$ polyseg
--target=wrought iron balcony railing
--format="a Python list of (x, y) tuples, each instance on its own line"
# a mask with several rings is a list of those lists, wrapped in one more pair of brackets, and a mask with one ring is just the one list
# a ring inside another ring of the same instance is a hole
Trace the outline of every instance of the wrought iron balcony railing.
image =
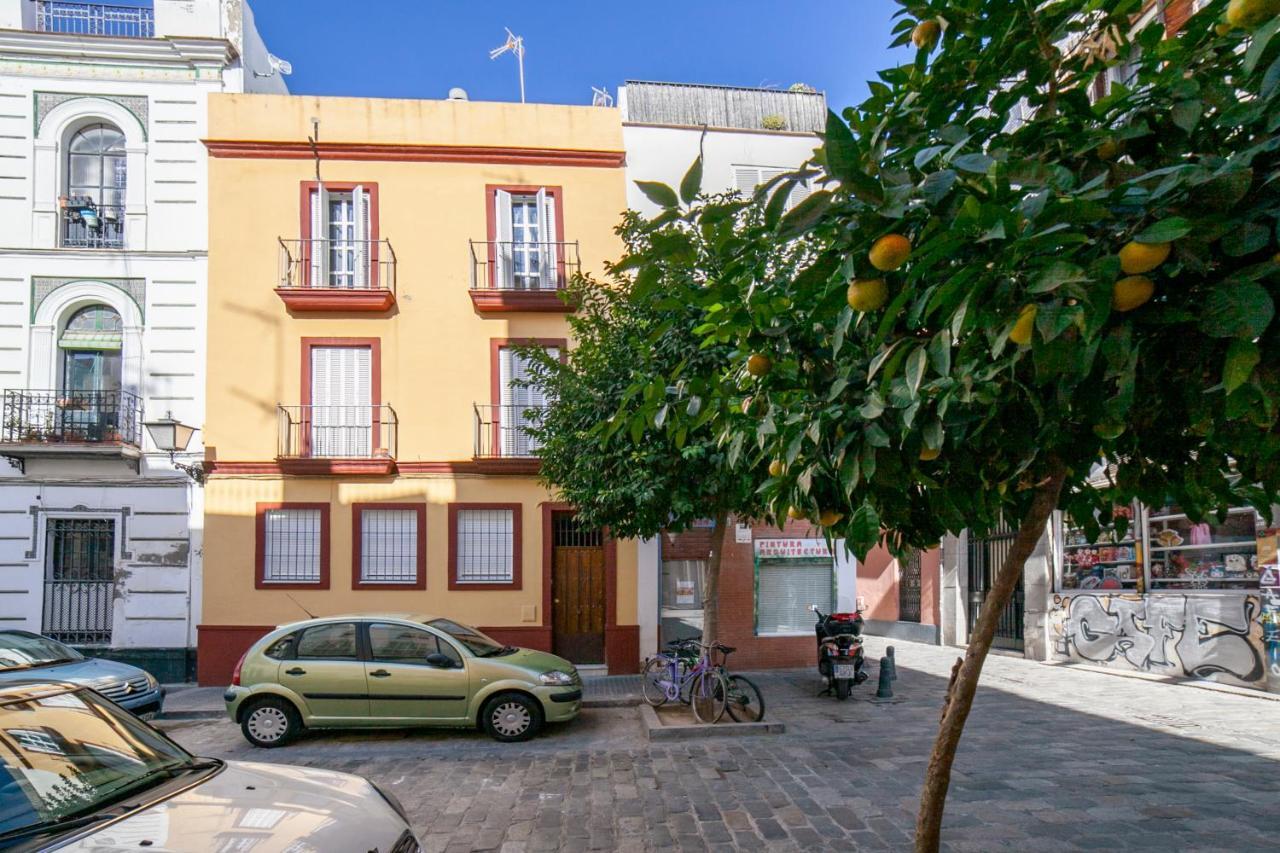
[(540, 423), (546, 405), (508, 405), (474, 404), (475, 448), (474, 457), (479, 458), (533, 458), (539, 446), (537, 439), (529, 433), (529, 426)]
[(4, 396), (0, 441), (8, 445), (111, 444), (141, 447), (142, 407), (138, 395), (124, 391), (27, 390), (7, 390)]
[(280, 267), (278, 287), (285, 289), (337, 290), (344, 291), (395, 291), (396, 257), (389, 240), (342, 240), (323, 238), (287, 240), (278, 237), (280, 246)]
[(390, 405), (278, 405), (278, 459), (371, 459), (394, 460), (397, 452), (398, 430), (398, 416)]
[(125, 248), (125, 212), (123, 206), (94, 204), (83, 208), (64, 208), (62, 223), (62, 246), (72, 248)]
[(37, 0), (36, 30), (43, 32), (138, 38), (154, 38), (154, 10), (149, 7), (129, 6), (55, 0)]
[(579, 244), (575, 242), (473, 241), (469, 241), (472, 262), (470, 285), (472, 292), (486, 290), (528, 292), (563, 290), (572, 276), (580, 270)]

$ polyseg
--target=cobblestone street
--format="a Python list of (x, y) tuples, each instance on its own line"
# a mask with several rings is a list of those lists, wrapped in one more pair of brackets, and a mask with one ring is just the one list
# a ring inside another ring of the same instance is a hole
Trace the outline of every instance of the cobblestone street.
[[(169, 723), (170, 734), (195, 752), (224, 758), (292, 763), (362, 773), (386, 785), (403, 800), (428, 851), (831, 849), (900, 849), (909, 848), (918, 790), (935, 729), (945, 677), (957, 651), (898, 642), (898, 674), (893, 701), (873, 702), (875, 675), (846, 703), (815, 696), (816, 676), (803, 670), (760, 675), (770, 719), (787, 723), (786, 735), (648, 744), (636, 708), (590, 708), (580, 720), (524, 745), (502, 745), (474, 732), (411, 732), (312, 734), (276, 752), (253, 750), (228, 721)], [(1280, 825), (1280, 701), (996, 657), (990, 658), (956, 764), (944, 831), (947, 850), (1052, 849), (1239, 850), (1273, 848)], [(872, 639), (868, 650), (878, 658), (884, 644)]]

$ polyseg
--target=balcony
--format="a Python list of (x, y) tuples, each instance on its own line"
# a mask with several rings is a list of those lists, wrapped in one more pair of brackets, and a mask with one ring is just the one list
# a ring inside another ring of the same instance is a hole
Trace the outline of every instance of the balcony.
[(153, 38), (155, 33), (153, 9), (149, 7), (128, 6), (78, 2), (62, 2), (58, 0), (38, 0), (36, 12), (36, 30), (42, 32), (68, 34), (136, 38)]
[(528, 431), (529, 426), (540, 422), (542, 412), (547, 408), (542, 405), (506, 405), (474, 404), (474, 459), (492, 461), (494, 470), (535, 473), (538, 469), (537, 450), (539, 446), (537, 441)]
[(388, 311), (395, 304), (396, 257), (389, 240), (279, 239), (280, 249), (279, 283), (275, 291), (290, 310), (304, 312), (350, 312), (375, 313)]
[(471, 260), (470, 294), (476, 312), (483, 313), (532, 312), (570, 312), (576, 309), (566, 298), (565, 289), (570, 278), (581, 270), (578, 242), (525, 243), (514, 241), (469, 241)]
[(71, 197), (62, 202), (62, 221), (61, 246), (69, 248), (120, 249), (125, 248), (125, 211), (123, 206), (99, 204), (86, 197)]
[(395, 470), (398, 436), (398, 416), (390, 404), (350, 406), (278, 405), (278, 462), (284, 473), (305, 474), (362, 474), (389, 475)]
[(138, 395), (125, 391), (36, 390), (9, 390), (4, 392), (2, 423), (0, 427), (0, 454), (23, 464), (26, 458), (41, 457), (91, 456), (139, 459), (142, 439), (142, 406)]

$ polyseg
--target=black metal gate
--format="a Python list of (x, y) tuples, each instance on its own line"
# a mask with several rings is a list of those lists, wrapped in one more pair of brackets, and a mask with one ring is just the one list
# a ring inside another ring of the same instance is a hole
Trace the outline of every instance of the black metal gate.
[(899, 606), (899, 621), (920, 622), (921, 616), (922, 581), (921, 576), (921, 556), (919, 551), (914, 551), (904, 560), (900, 561), (901, 575), (898, 588)]
[(43, 633), (59, 641), (75, 645), (107, 645), (111, 642), (114, 593), (114, 522), (106, 519), (48, 519), (47, 524), (46, 570), (42, 629)]
[[(1016, 532), (1003, 528), (985, 539), (970, 538), (968, 545), (968, 560), (969, 602), (968, 613), (970, 632), (977, 621), (983, 603), (995, 580), (996, 574), (1011, 550)], [(1022, 650), (1024, 639), (1024, 608), (1025, 596), (1023, 578), (1020, 576), (1012, 597), (1000, 615), (993, 642), (993, 647)]]

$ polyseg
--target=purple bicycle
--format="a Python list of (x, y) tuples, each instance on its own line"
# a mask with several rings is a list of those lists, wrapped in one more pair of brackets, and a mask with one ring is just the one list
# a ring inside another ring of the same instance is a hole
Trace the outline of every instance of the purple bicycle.
[[(721, 669), (711, 661), (712, 648), (690, 639), (670, 644), (669, 650), (661, 652), (647, 661), (642, 676), (642, 689), (645, 700), (655, 708), (670, 702), (683, 701), (686, 694), (695, 719), (700, 723), (709, 724), (717, 722), (725, 713), (729, 691), (728, 683)], [(695, 648), (699, 651), (695, 658), (692, 653)]]

